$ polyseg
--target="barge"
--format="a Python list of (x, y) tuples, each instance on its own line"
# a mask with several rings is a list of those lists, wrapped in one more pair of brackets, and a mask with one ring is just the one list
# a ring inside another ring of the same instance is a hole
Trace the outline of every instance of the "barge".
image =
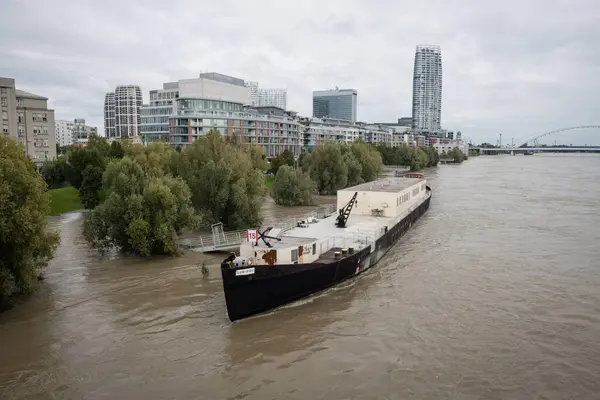
[(228, 316), (232, 322), (273, 309), (277, 307), (314, 294), (360, 274), (376, 264), (429, 208), (432, 194), (424, 175), (411, 173), (398, 177), (385, 178), (336, 191), (338, 212), (318, 218), (311, 217), (301, 221), (294, 227), (285, 231), (271, 227), (264, 230), (248, 230), (247, 241), (241, 243), (239, 254), (233, 253), (220, 264)]

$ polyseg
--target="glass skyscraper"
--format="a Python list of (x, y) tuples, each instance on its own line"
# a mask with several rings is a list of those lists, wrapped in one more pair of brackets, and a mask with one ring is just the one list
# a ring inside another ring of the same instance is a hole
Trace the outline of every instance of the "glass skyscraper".
[(432, 45), (417, 45), (416, 50), (414, 64), (413, 87), (412, 114), (412, 128), (414, 133), (427, 135), (438, 136), (441, 134), (441, 110), (442, 88), (442, 64), (441, 47)]
[(328, 118), (356, 122), (357, 116), (357, 91), (354, 89), (341, 89), (337, 88), (333, 90), (327, 90), (313, 91), (313, 117), (320, 118)]

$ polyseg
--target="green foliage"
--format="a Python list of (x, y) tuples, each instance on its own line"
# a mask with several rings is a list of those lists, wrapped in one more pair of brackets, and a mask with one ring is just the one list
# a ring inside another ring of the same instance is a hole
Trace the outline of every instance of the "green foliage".
[(363, 181), (368, 182), (377, 179), (382, 170), (383, 164), (381, 154), (370, 145), (362, 141), (355, 141), (350, 145), (350, 149), (360, 164), (361, 166), (361, 177)]
[(89, 135), (88, 140), (86, 148), (90, 151), (94, 152), (98, 152), (101, 158), (106, 158), (110, 156), (111, 148), (106, 138), (96, 135)]
[(269, 172), (276, 175), (280, 167), (284, 165), (290, 166), (294, 167), (294, 156), (292, 152), (288, 150), (285, 150), (271, 161)]
[(273, 176), (265, 176), (264, 179), (265, 188), (269, 191), (272, 187), (275, 181), (275, 177)]
[(222, 222), (228, 229), (236, 229), (252, 226), (258, 226), (261, 220), (260, 211), (262, 197), (265, 191), (264, 184), (264, 171), (256, 167), (257, 158), (241, 145), (223, 139), (218, 132), (212, 131), (206, 135), (197, 139), (182, 155), (181, 165), (177, 169), (192, 191), (192, 202), (197, 211), (204, 217), (206, 223)]
[(311, 153), (303, 152), (302, 152), (299, 157), (298, 162), (298, 166), (305, 172), (310, 172), (310, 167), (312, 158)]
[(88, 165), (84, 170), (82, 175), (83, 177), (83, 181), (79, 191), (79, 197), (83, 206), (87, 209), (94, 209), (100, 202), (100, 192), (102, 188), (102, 182), (103, 172), (101, 168), (93, 165)]
[(105, 160), (100, 151), (98, 149), (74, 146), (67, 155), (68, 159), (66, 163), (65, 176), (71, 185), (77, 189), (79, 189), (83, 181), (83, 170), (89, 165), (95, 166), (104, 169)]
[(317, 146), (310, 155), (310, 176), (316, 184), (317, 189), (320, 194), (336, 194), (338, 190), (347, 186), (348, 178), (348, 168), (344, 161), (342, 150), (343, 146), (340, 142), (328, 141)]
[(348, 172), (347, 179), (347, 186), (353, 186), (364, 182), (362, 176), (363, 172), (361, 164), (352, 151), (344, 151), (344, 160), (343, 160), (347, 167)]
[(249, 155), (251, 159), (254, 168), (264, 172), (269, 168), (269, 164), (264, 153), (263, 148), (257, 145), (253, 144), (247, 144), (242, 147)]
[(41, 168), (40, 172), (48, 187), (49, 188), (58, 188), (64, 186), (66, 180), (65, 176), (66, 164), (66, 156), (59, 156), (56, 160), (44, 161)]
[(436, 166), (439, 161), (439, 155), (435, 149), (431, 147), (409, 147), (406, 143), (396, 147), (391, 147), (383, 144), (379, 144), (375, 146), (382, 158), (383, 164), (388, 165), (409, 166), (413, 172), (424, 168)]
[(452, 159), (454, 163), (462, 163), (468, 157), (457, 147), (455, 147), (447, 153), (447, 157)]
[(0, 302), (0, 308), (8, 307), (13, 303), (15, 295), (31, 293), (37, 286), (39, 275), (53, 256), (59, 241), (58, 233), (47, 231), (47, 215), (49, 208), (49, 202), (46, 183), (36, 170), (32, 162), (25, 156), (23, 147), (14, 140), (0, 137)]
[(53, 216), (76, 210), (81, 210), (83, 206), (80, 201), (78, 190), (70, 186), (66, 187), (49, 190), (50, 208), (49, 215)]
[(199, 220), (192, 207), (190, 191), (183, 180), (166, 174), (159, 168), (151, 168), (143, 163), (154, 160), (153, 156), (141, 154), (136, 160), (127, 156), (120, 160), (115, 160), (110, 163), (103, 176), (103, 187), (106, 194), (106, 200), (87, 215), (84, 224), (84, 237), (93, 247), (103, 251), (114, 246), (124, 251), (144, 256), (155, 254), (178, 254), (177, 236), (183, 229), (196, 227)]
[(287, 206), (308, 205), (312, 205), (312, 196), (315, 191), (315, 185), (308, 174), (299, 169), (295, 169), (287, 165), (283, 165), (278, 169), (272, 189), (272, 196), (277, 204)]
[(110, 145), (110, 149), (109, 156), (112, 158), (120, 159), (124, 157), (125, 153), (122, 145), (120, 141), (118, 140), (114, 140)]

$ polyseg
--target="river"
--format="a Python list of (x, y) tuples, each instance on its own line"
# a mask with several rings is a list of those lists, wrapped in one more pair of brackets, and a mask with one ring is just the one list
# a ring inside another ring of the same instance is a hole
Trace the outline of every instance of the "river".
[[(444, 165), (427, 172), (434, 195), (429, 211), (374, 269), (352, 281), (316, 297), (289, 305), (273, 312), (231, 324), (227, 319), (218, 263), (223, 256), (207, 256), (211, 274), (204, 279), (197, 265), (205, 256), (194, 252), (177, 259), (157, 258), (147, 261), (131, 258), (102, 257), (87, 250), (81, 235), (81, 214), (75, 213), (52, 219), (52, 225), (61, 230), (62, 244), (48, 270), (42, 288), (19, 306), (0, 315), (0, 399), (420, 399), (597, 399), (600, 392), (600, 156), (537, 154), (533, 156), (474, 157), (461, 165)], [(266, 203), (265, 211), (269, 218), (279, 219), (298, 212)]]

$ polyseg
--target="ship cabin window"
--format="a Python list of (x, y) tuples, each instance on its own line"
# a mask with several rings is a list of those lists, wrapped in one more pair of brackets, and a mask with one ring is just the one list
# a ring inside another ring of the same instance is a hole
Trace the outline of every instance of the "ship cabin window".
[(316, 243), (313, 243), (312, 248), (312, 254), (315, 255), (316, 253)]
[(291, 250), (291, 259), (292, 263), (297, 263), (298, 259), (298, 249), (296, 248)]

